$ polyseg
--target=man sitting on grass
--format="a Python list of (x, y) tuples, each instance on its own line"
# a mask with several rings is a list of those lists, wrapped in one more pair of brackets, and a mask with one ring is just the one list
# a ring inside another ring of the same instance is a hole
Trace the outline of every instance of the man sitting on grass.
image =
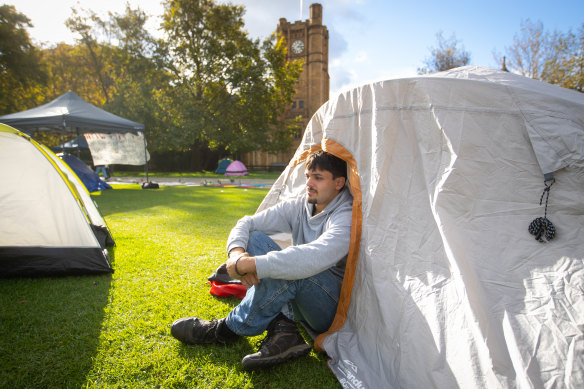
[[(242, 336), (256, 336), (267, 330), (267, 335), (261, 344), (258, 352), (244, 357), (242, 363), (244, 369), (271, 366), (310, 353), (310, 345), (306, 343), (298, 330), (296, 322), (302, 322), (309, 331), (322, 334), (331, 326), (336, 311), (349, 247), (352, 209), (352, 197), (346, 186), (347, 170), (345, 161), (323, 151), (319, 151), (310, 155), (306, 162), (306, 193), (298, 198), (280, 203), (257, 214), (241, 218), (228, 236), (227, 249), (229, 257), (226, 263), (228, 274), (248, 288), (245, 298), (223, 319), (209, 321), (194, 317), (188, 317), (177, 320), (172, 325), (171, 334), (180, 341), (189, 344), (230, 343)], [(291, 232), (293, 239), (293, 245), (282, 250), (267, 234)]]

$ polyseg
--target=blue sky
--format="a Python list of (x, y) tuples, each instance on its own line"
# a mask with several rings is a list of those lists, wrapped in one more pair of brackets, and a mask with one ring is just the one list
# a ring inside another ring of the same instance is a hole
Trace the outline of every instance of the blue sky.
[[(331, 94), (372, 81), (414, 75), (437, 43), (436, 34), (441, 31), (445, 38), (455, 35), (461, 46), (471, 54), (471, 64), (498, 68), (499, 64), (495, 63), (493, 53), (503, 54), (512, 43), (515, 35), (519, 33), (521, 22), (528, 19), (542, 22), (546, 30), (575, 31), (584, 24), (584, 0), (494, 0), (477, 2), (457, 0), (427, 1), (340, 0), (319, 0), (323, 7), (323, 23), (329, 28), (329, 73), (331, 80)], [(103, 16), (108, 11), (123, 12), (125, 2), (118, 0), (6, 0), (4, 4), (11, 4), (30, 18), (35, 27), (29, 31), (35, 41), (53, 43), (61, 41), (72, 43), (74, 38), (64, 26), (64, 21), (71, 13), (69, 8), (77, 4), (86, 9), (91, 9)], [(291, 21), (308, 19), (310, 1), (290, 0), (232, 0), (231, 3), (244, 5), (246, 9), (246, 27), (252, 37), (264, 38), (274, 31), (281, 16)], [(149, 29), (155, 30), (160, 22), (155, 16), (162, 14), (161, 0), (129, 0), (133, 7), (138, 6), (152, 16)]]

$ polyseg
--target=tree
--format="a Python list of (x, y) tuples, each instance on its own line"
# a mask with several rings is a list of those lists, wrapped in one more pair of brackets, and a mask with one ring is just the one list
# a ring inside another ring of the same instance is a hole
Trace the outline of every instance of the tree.
[(146, 14), (138, 8), (133, 10), (128, 4), (124, 14), (110, 14), (110, 20), (101, 24), (105, 30), (107, 35), (117, 42), (116, 48), (110, 61), (115, 77), (116, 92), (105, 106), (112, 112), (139, 121), (144, 124), (149, 134), (157, 134), (150, 137), (149, 146), (151, 150), (164, 148), (165, 137), (160, 135), (173, 123), (169, 119), (172, 115), (172, 106), (165, 103), (171, 87), (171, 78), (168, 69), (166, 42), (155, 38), (146, 30), (145, 25), (148, 18)]
[(233, 155), (253, 150), (279, 151), (289, 146), (292, 138), (291, 132), (284, 122), (282, 114), (286, 106), (291, 103), (295, 84), (301, 68), (299, 63), (290, 64), (285, 62), (286, 47), (280, 40), (273, 37), (261, 45), (258, 40), (251, 40), (244, 29), (243, 17), (244, 8), (240, 6), (218, 4), (212, 0), (168, 0), (165, 4), (165, 12), (163, 18), (163, 28), (167, 35), (171, 64), (170, 68), (173, 73), (173, 99), (181, 114), (178, 127), (172, 137), (177, 147), (191, 150), (194, 156), (202, 151), (198, 146), (202, 144)]
[[(170, 79), (166, 61), (167, 55), (164, 42), (153, 37), (145, 28), (148, 17), (140, 8), (134, 9), (127, 5), (124, 14), (110, 13), (108, 20), (103, 20), (91, 11), (73, 10), (73, 16), (67, 20), (68, 27), (79, 35), (78, 44), (60, 59), (54, 59), (55, 65), (67, 61), (70, 65), (58, 67), (68, 75), (67, 81), (84, 90), (88, 100), (112, 113), (143, 123), (149, 133), (164, 134), (164, 130), (173, 124), (166, 110), (172, 105), (164, 103), (170, 87)], [(165, 136), (149, 137), (149, 150), (164, 148)], [(78, 66), (70, 66), (74, 61)]]
[(584, 23), (575, 34), (570, 31), (564, 34), (556, 34), (556, 38), (553, 46), (554, 54), (545, 64), (544, 68), (541, 74), (541, 80), (564, 87), (576, 90), (580, 92), (584, 92)]
[[(545, 30), (542, 22), (531, 22), (529, 19), (521, 23), (520, 33), (515, 35), (512, 46), (506, 48), (505, 62), (510, 71), (529, 77), (584, 92), (584, 23), (576, 33), (569, 32), (563, 33), (555, 30), (551, 33)], [(496, 60), (500, 62), (501, 58), (496, 55)]]
[(24, 14), (17, 12), (14, 6), (3, 4), (0, 8), (0, 89), (4, 92), (0, 97), (0, 113), (11, 113), (33, 107), (38, 103), (37, 89), (45, 83), (47, 76), (46, 71), (41, 64), (41, 58), (39, 50), (33, 45), (26, 29), (32, 27), (30, 20)]
[[(521, 22), (521, 29), (520, 34), (515, 34), (513, 46), (507, 48), (505, 59), (506, 65), (509, 70), (520, 74), (527, 77), (540, 79), (545, 63), (550, 60), (553, 54), (550, 34), (546, 33), (543, 28), (543, 24), (540, 22), (533, 23), (529, 20)], [(501, 62), (500, 58), (497, 62)]]
[(82, 45), (71, 45), (64, 43), (59, 43), (51, 47), (42, 49), (42, 61), (48, 72), (48, 82), (42, 93), (46, 102), (55, 98), (70, 90), (83, 97), (88, 102), (101, 107), (106, 100), (98, 79), (95, 75), (94, 69), (87, 60), (89, 53), (86, 47)]
[(72, 8), (73, 15), (66, 20), (65, 24), (71, 31), (79, 35), (78, 41), (85, 49), (85, 55), (82, 57), (86, 64), (86, 68), (90, 69), (92, 78), (96, 81), (96, 85), (100, 87), (104, 103), (109, 102), (111, 96), (115, 91), (115, 81), (111, 78), (116, 74), (111, 67), (114, 54), (116, 48), (107, 42), (99, 42), (99, 35), (100, 31), (107, 31), (106, 24), (92, 11), (84, 11), (88, 14), (83, 16), (80, 10)]
[(443, 38), (442, 32), (438, 32), (436, 36), (439, 47), (431, 49), (431, 56), (424, 61), (425, 66), (422, 68), (418, 68), (418, 74), (425, 74), (443, 71), (462, 66), (468, 65), (470, 61), (470, 54), (462, 48), (457, 47), (459, 43), (454, 34), (448, 39)]

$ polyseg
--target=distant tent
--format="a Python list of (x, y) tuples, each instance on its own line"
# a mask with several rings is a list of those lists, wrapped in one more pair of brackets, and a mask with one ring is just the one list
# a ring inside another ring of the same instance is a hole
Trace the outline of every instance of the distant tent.
[(99, 175), (94, 172), (89, 166), (82, 161), (76, 157), (70, 154), (65, 153), (65, 154), (60, 155), (60, 158), (72, 169), (82, 182), (89, 192), (101, 191), (107, 189), (112, 189), (111, 185), (100, 179)]
[(89, 147), (87, 141), (83, 135), (81, 135), (70, 141), (64, 143), (54, 148), (54, 149), (65, 152), (68, 152), (80, 150), (89, 150)]
[(144, 125), (121, 117), (101, 109), (87, 102), (73, 92), (69, 91), (48, 103), (28, 110), (6, 115), (0, 117), (0, 122), (21, 129), (33, 129), (39, 131), (54, 131), (62, 133), (119, 133), (144, 131)]
[[(0, 122), (14, 127), (22, 131), (31, 132), (35, 131), (42, 132), (54, 132), (64, 134), (74, 134), (78, 135), (89, 133), (120, 134), (126, 133), (143, 134), (145, 129), (144, 125), (116, 115), (99, 108), (87, 102), (71, 90), (53, 100), (40, 106), (27, 110), (2, 116), (0, 116)], [(143, 138), (144, 158), (144, 163), (146, 175), (146, 181), (148, 181), (148, 154), (146, 150), (146, 139), (145, 134)]]
[(235, 160), (227, 167), (225, 172), (224, 175), (231, 176), (242, 176), (247, 175), (249, 174), (247, 169), (245, 165), (241, 162), (237, 160)]
[(233, 162), (229, 159), (222, 159), (219, 163), (217, 168), (215, 171), (216, 174), (225, 174), (227, 167)]
[(114, 243), (102, 217), (82, 184), (70, 168), (47, 148), (39, 144), (26, 135), (8, 126), (0, 124), (0, 196), (0, 269), (0, 277), (17, 276), (98, 273), (113, 273), (105, 246)]

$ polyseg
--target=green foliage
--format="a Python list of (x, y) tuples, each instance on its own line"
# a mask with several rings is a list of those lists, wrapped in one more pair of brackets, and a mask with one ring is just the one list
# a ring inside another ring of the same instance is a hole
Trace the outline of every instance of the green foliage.
[(32, 26), (29, 19), (23, 14), (16, 11), (15, 7), (11, 5), (0, 5), (0, 88), (3, 92), (0, 96), (0, 114), (12, 113), (24, 109), (34, 107), (39, 101), (38, 96), (38, 89), (46, 83), (46, 71), (40, 62), (40, 51), (32, 44), (26, 29)]
[(257, 40), (251, 40), (244, 29), (243, 17), (244, 7), (227, 4), (219, 4), (211, 0), (194, 1), (190, 0), (170, 0), (165, 3), (163, 27), (168, 37), (168, 48), (173, 79), (172, 100), (182, 114), (181, 124), (169, 135), (177, 141), (177, 147), (187, 148), (199, 141), (209, 145), (213, 149), (224, 150), (226, 154), (236, 155), (258, 149), (275, 152), (284, 150), (290, 145), (292, 136), (281, 116), (294, 93), (294, 83), (298, 77), (300, 68), (297, 64), (289, 65), (279, 59), (285, 58), (285, 46), (273, 37), (262, 44)]
[(244, 7), (218, 4), (214, 1), (173, 0), (165, 2), (164, 39), (155, 39), (144, 27), (148, 17), (143, 11), (127, 6), (124, 14), (110, 14), (108, 20), (103, 20), (91, 11), (74, 9), (66, 24), (78, 38), (76, 45), (59, 44), (43, 50), (43, 63), (50, 72), (49, 86), (42, 91), (44, 103), (69, 90), (73, 90), (88, 101), (109, 111), (145, 125), (150, 151), (160, 153), (187, 152), (191, 154), (187, 168), (191, 170), (212, 169), (215, 161), (226, 155), (236, 157), (246, 152), (256, 150), (278, 152), (288, 149), (297, 123), (284, 122), (283, 112), (290, 104), (302, 64), (286, 62), (286, 46), (274, 36), (263, 42), (249, 38), (243, 24)]
[(564, 33), (555, 30), (551, 32), (545, 30), (542, 22), (533, 22), (529, 19), (521, 23), (520, 33), (515, 35), (513, 44), (506, 49), (506, 54), (503, 58), (495, 56), (498, 61), (505, 64), (509, 70), (526, 76), (582, 92), (584, 91), (584, 23), (575, 34), (570, 30)]
[(418, 74), (425, 74), (443, 71), (462, 66), (468, 65), (470, 62), (470, 54), (462, 47), (458, 47), (459, 42), (454, 35), (447, 39), (443, 37), (442, 32), (436, 34), (438, 45), (438, 47), (431, 49), (431, 56), (424, 61), (425, 67), (418, 69)]
[(564, 34), (556, 32), (553, 35), (553, 50), (555, 54), (546, 62), (540, 78), (544, 81), (564, 87), (576, 90), (580, 92), (584, 92), (584, 24), (582, 24), (575, 34), (570, 30)]
[[(79, 36), (79, 43), (72, 54), (79, 54), (80, 70), (72, 76), (79, 81), (90, 80), (93, 91), (87, 91), (90, 96), (98, 93), (102, 99), (96, 104), (111, 112), (142, 123), (151, 131), (166, 126), (163, 118), (167, 117), (161, 98), (169, 86), (170, 79), (165, 69), (164, 48), (162, 42), (152, 37), (144, 27), (147, 20), (146, 14), (139, 9), (133, 9), (127, 5), (124, 14), (110, 14), (110, 20), (104, 21), (91, 11), (87, 11), (85, 15), (76, 9), (67, 21), (68, 27)], [(156, 144), (150, 145), (156, 150)], [(59, 62), (54, 57), (52, 62)]]
[(236, 220), (245, 214), (253, 213), (266, 193), (265, 189), (186, 187), (165, 187), (151, 191), (143, 190), (137, 185), (115, 187), (94, 197), (112, 232), (117, 245), (110, 252), (115, 273), (111, 275), (25, 279), (0, 279), (0, 382), (6, 388), (80, 388), (312, 388), (340, 388), (338, 383), (327, 367), (325, 355), (313, 351), (307, 356), (274, 368), (251, 373), (242, 371), (240, 362), (244, 355), (255, 352), (255, 344), (261, 337), (244, 339), (232, 345), (185, 346), (170, 336), (170, 326), (175, 319), (189, 315), (197, 315), (208, 318), (225, 316), (239, 301), (234, 298), (222, 299), (211, 296), (206, 279), (225, 259), (225, 239)]
[(520, 34), (515, 34), (513, 45), (506, 49), (505, 64), (509, 70), (531, 78), (540, 79), (545, 63), (553, 57), (553, 44), (551, 44), (552, 36), (544, 30), (542, 22), (532, 22), (529, 19), (521, 22)]

